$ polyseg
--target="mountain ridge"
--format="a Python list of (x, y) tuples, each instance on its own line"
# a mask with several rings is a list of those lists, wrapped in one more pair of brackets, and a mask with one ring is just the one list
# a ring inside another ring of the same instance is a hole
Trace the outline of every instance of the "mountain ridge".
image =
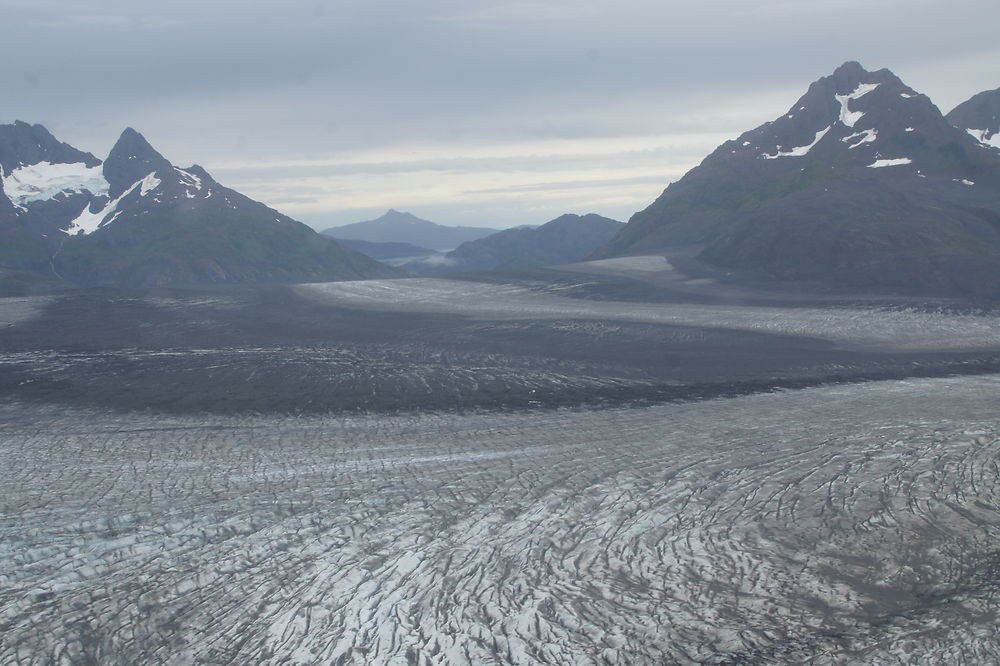
[(317, 234), (311, 228), (216, 182), (202, 167), (176, 168), (132, 128), (125, 129), (104, 161), (57, 141), (46, 129), (21, 122), (0, 127), (0, 162), (5, 165), (0, 184), (0, 268), (19, 276), (34, 274), (45, 281), (54, 276), (76, 286), (119, 286), (142, 287), (257, 282), (292, 282), (400, 276), (399, 272)]
[(671, 185), (648, 208), (633, 215), (624, 229), (590, 257), (596, 258), (688, 250), (701, 262), (724, 270), (745, 271), (758, 277), (778, 281), (812, 281), (827, 289), (884, 289), (932, 294), (1000, 298), (1000, 228), (1000, 159), (966, 133), (950, 124), (928, 97), (913, 90), (887, 69), (870, 72), (851, 60), (812, 84), (786, 113), (719, 146), (700, 163)]

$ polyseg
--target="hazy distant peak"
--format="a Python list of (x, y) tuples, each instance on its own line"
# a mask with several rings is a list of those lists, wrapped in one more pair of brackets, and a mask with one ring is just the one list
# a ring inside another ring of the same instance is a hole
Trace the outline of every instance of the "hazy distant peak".
[(468, 241), (484, 237), (496, 232), (495, 228), (455, 226), (446, 226), (422, 219), (410, 213), (389, 209), (385, 214), (375, 219), (326, 229), (320, 233), (337, 239), (366, 241), (380, 243), (404, 243), (439, 250), (450, 250)]

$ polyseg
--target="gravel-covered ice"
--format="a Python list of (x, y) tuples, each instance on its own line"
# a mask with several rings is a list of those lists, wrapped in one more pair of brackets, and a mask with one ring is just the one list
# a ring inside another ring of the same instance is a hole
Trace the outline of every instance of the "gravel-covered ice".
[(910, 351), (992, 348), (1000, 344), (1000, 318), (992, 316), (943, 314), (922, 311), (856, 307), (780, 307), (690, 304), (635, 303), (578, 299), (534, 291), (515, 284), (491, 284), (432, 278), (309, 284), (297, 287), (298, 293), (327, 302), (354, 307), (367, 307), (400, 311), (450, 313), (472, 317), (533, 319), (574, 318), (607, 319), (730, 329), (807, 336), (831, 340), (844, 348), (886, 349)]

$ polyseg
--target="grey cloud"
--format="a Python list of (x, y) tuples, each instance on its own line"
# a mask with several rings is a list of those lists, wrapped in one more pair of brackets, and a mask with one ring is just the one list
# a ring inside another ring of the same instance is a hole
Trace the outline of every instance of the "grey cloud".
[(571, 182), (544, 182), (505, 188), (490, 188), (467, 190), (467, 194), (497, 194), (505, 192), (525, 192), (558, 191), (588, 189), (607, 186), (646, 183), (654, 184), (663, 182), (662, 177), (644, 176), (640, 177), (611, 179), (590, 179)]

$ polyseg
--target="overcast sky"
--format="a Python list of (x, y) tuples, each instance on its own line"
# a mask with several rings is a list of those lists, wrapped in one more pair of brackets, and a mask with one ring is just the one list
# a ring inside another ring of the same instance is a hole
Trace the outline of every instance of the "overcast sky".
[(104, 158), (124, 126), (133, 126), (178, 167), (200, 163), (221, 182), (320, 229), (376, 217), (391, 206), (440, 223), (500, 227), (541, 223), (567, 212), (594, 212), (625, 221), (722, 142), (785, 112), (812, 81), (855, 59), (871, 70), (888, 67), (914, 88), (929, 95), (944, 112), (978, 91), (1000, 87), (1000, 3), (995, 0), (704, 0), (700, 3), (657, 0), (548, 0), (544, 2), (371, 0), (248, 2), (244, 0), (0, 0), (0, 39), (4, 54), (1, 122), (42, 123), (60, 139)]

